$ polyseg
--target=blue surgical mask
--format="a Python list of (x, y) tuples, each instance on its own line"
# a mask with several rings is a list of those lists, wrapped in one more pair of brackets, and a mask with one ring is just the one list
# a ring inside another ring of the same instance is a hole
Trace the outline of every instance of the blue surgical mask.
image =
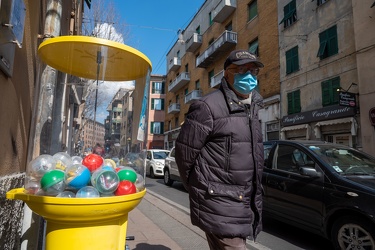
[(253, 76), (249, 71), (243, 74), (239, 74), (239, 73), (234, 75), (234, 84), (233, 86), (235, 90), (241, 94), (247, 95), (248, 94), (256, 87), (258, 83), (257, 78), (256, 76)]

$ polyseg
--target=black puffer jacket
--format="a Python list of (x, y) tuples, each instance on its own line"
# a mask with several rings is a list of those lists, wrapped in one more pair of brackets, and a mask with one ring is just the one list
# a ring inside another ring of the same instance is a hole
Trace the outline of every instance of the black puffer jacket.
[(220, 89), (209, 94), (191, 104), (189, 111), (176, 142), (176, 160), (182, 180), (189, 193), (192, 224), (200, 227), (203, 231), (226, 237), (243, 237), (251, 236), (255, 239), (262, 228), (262, 193), (261, 178), (263, 167), (263, 150), (261, 126), (258, 116), (258, 110), (263, 104), (261, 96), (253, 90), (251, 105), (241, 103), (233, 91), (228, 87), (227, 83), (223, 77)]

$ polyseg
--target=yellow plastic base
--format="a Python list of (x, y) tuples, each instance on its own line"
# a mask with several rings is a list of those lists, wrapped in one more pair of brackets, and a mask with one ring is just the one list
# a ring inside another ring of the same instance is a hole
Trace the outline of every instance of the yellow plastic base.
[(34, 212), (45, 218), (47, 222), (46, 237), (46, 250), (104, 250), (122, 250), (125, 249), (128, 213), (138, 205), (145, 194), (146, 190), (141, 192), (129, 195), (111, 197), (89, 198), (64, 198), (30, 195), (25, 193), (23, 188), (10, 190), (5, 196), (9, 199), (16, 199), (23, 200), (30, 208)]

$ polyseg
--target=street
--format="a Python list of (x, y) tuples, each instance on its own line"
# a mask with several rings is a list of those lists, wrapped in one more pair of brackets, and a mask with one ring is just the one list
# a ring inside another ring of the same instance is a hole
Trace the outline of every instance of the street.
[[(309, 250), (327, 250), (332, 249), (329, 241), (323, 238), (310, 233), (269, 218), (263, 217), (263, 230), (259, 235), (253, 249), (292, 250), (308, 249)], [(173, 205), (184, 212), (189, 213), (189, 207), (188, 194), (185, 190), (182, 184), (175, 181), (171, 187), (165, 185), (162, 178), (152, 179), (146, 176), (146, 188), (161, 197), (165, 201)]]

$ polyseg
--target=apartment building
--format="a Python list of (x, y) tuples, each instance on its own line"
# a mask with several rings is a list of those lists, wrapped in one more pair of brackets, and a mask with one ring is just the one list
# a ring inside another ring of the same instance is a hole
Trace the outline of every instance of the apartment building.
[(112, 99), (109, 103), (106, 110), (107, 110), (108, 114), (109, 114), (105, 120), (105, 138), (106, 144), (110, 144), (112, 145), (116, 143), (120, 143), (121, 135), (121, 129), (123, 126), (122, 122), (123, 120), (123, 98), (129, 90), (124, 88), (120, 88), (115, 94)]
[(94, 120), (88, 119), (84, 119), (82, 122), (82, 129), (81, 131), (79, 140), (81, 141), (82, 152), (92, 152), (92, 148), (98, 143), (103, 146), (105, 141), (104, 139), (105, 133), (105, 128), (104, 124), (97, 122), (92, 121)]
[(167, 74), (166, 78), (167, 88), (166, 97), (167, 107), (165, 117), (165, 132), (164, 143), (167, 150), (173, 146), (191, 102), (218, 88), (223, 74), (223, 65), (226, 58), (233, 49), (245, 49), (258, 55), (265, 66), (260, 72), (258, 78), (259, 83), (257, 89), (264, 98), (265, 107), (260, 114), (265, 140), (279, 139), (279, 128), (280, 80), (278, 40), (277, 9), (277, 2), (270, 0), (259, 1), (255, 0), (247, 1), (224, 0), (205, 1), (188, 25), (179, 33), (179, 38), (167, 54)]
[(148, 116), (146, 138), (146, 145), (147, 149), (164, 149), (164, 133), (165, 111), (165, 81), (166, 75), (161, 75), (151, 74), (150, 77), (149, 91), (148, 100)]
[(122, 117), (121, 124), (120, 137), (121, 153), (124, 154), (131, 151), (132, 130), (133, 108), (133, 99), (132, 95), (133, 91), (132, 90), (125, 93), (122, 99)]
[(318, 0), (314, 1), (280, 0), (278, 4), (279, 44), (280, 54), (281, 114), (281, 139), (317, 139), (352, 146), (366, 151), (375, 155), (374, 136), (374, 130), (371, 126), (370, 119), (367, 119), (370, 109), (374, 107), (375, 88), (371, 81), (374, 77), (374, 68), (370, 58), (374, 58), (374, 45), (375, 37), (373, 33), (365, 33), (366, 28), (370, 29), (375, 24), (372, 17), (375, 13), (375, 8), (370, 7), (373, 1), (352, 1)]

